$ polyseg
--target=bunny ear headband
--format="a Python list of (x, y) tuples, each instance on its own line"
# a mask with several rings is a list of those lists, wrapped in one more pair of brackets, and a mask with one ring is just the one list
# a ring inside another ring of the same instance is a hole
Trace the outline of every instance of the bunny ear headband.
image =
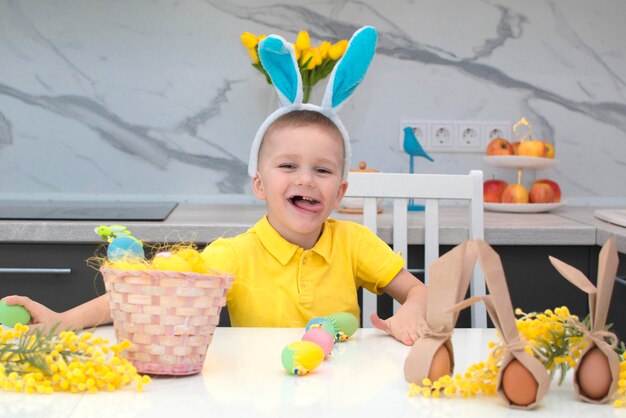
[(303, 94), (302, 81), (293, 46), (278, 35), (271, 35), (262, 40), (259, 44), (258, 49), (260, 61), (270, 77), (273, 85), (281, 102), (281, 107), (268, 116), (258, 130), (251, 147), (248, 171), (250, 177), (254, 177), (257, 171), (258, 155), (264, 135), (271, 124), (282, 115), (298, 110), (307, 110), (319, 112), (330, 119), (337, 127), (343, 137), (345, 153), (345, 160), (343, 177), (346, 178), (350, 168), (351, 150), (348, 134), (342, 122), (335, 113), (340, 107), (353, 93), (356, 88), (362, 81), (366, 73), (375, 51), (377, 36), (375, 28), (367, 26), (360, 29), (353, 35), (343, 56), (334, 68), (330, 76), (321, 106), (306, 103), (302, 103)]

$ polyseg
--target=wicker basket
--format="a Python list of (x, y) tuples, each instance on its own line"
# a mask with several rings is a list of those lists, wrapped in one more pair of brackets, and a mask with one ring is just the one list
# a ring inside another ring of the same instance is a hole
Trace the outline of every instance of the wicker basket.
[(140, 373), (166, 375), (190, 375), (201, 371), (207, 350), (219, 320), (221, 308), (225, 305), (226, 294), (232, 283), (233, 277), (229, 275), (214, 275), (153, 270), (128, 271), (102, 267), (101, 270), (109, 297), (110, 307), (116, 336), (118, 340), (127, 339), (132, 343), (132, 347), (123, 353)]

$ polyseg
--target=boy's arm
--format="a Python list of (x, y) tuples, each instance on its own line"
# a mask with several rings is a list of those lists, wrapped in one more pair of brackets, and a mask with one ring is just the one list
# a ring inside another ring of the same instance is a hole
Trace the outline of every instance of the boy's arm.
[(385, 320), (380, 319), (376, 313), (371, 314), (371, 319), (374, 326), (390, 334), (398, 340), (407, 345), (412, 345), (419, 337), (419, 323), (425, 318), (427, 289), (424, 284), (405, 269), (403, 268), (383, 290), (386, 293), (402, 304), (395, 314), (391, 317)]
[(10, 305), (21, 305), (29, 311), (31, 316), (31, 323), (47, 328), (59, 323), (59, 329), (64, 329), (68, 328), (75, 329), (88, 328), (112, 322), (108, 301), (108, 293), (91, 300), (64, 312), (60, 313), (53, 311), (45, 306), (24, 296), (9, 296), (3, 299)]

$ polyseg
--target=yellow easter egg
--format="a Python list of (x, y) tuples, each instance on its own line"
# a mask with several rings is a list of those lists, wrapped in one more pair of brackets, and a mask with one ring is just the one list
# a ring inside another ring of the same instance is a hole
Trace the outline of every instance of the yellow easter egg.
[(309, 373), (321, 364), (324, 359), (324, 354), (323, 350), (319, 345), (309, 341), (297, 341), (286, 346), (283, 350), (281, 357), (282, 364), (286, 371), (292, 374), (301, 376)]
[(182, 257), (180, 255), (174, 254), (167, 252), (162, 252), (157, 254), (156, 254), (152, 261), (152, 265), (154, 269), (159, 270), (169, 271), (186, 272), (192, 272), (193, 270), (192, 266)]
[(187, 263), (191, 266), (193, 271), (197, 273), (207, 273), (207, 268), (201, 255), (198, 251), (192, 248), (185, 248), (178, 250), (175, 254), (185, 259)]

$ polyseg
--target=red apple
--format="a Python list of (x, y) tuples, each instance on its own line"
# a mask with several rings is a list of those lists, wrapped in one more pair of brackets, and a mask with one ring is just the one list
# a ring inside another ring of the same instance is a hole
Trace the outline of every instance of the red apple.
[(524, 204), (529, 203), (529, 195), (528, 191), (524, 185), (520, 184), (509, 184), (504, 190), (502, 194), (502, 199), (501, 203), (505, 203)]
[(561, 190), (558, 184), (554, 181), (548, 179), (542, 178), (543, 179), (538, 179), (532, 184), (540, 183), (544, 183), (549, 185), (553, 190), (554, 194), (554, 198), (553, 202), (558, 204), (561, 200)]
[(498, 137), (492, 140), (488, 145), (486, 149), (486, 155), (513, 155), (513, 148), (510, 142), (503, 138)]
[(522, 141), (519, 146), (518, 151), (518, 155), (523, 156), (542, 157), (546, 157), (546, 148), (544, 142), (539, 140), (529, 140), (527, 141)]
[(551, 186), (545, 183), (533, 183), (530, 190), (529, 195), (529, 203), (554, 203), (554, 192)]
[(484, 182), (483, 187), (483, 198), (484, 202), (489, 203), (501, 203), (502, 194), (504, 190), (508, 184), (506, 181), (498, 179), (492, 179)]
[(513, 151), (514, 155), (518, 155), (519, 147), (520, 143), (521, 143), (520, 141), (516, 141), (511, 144), (513, 148)]

